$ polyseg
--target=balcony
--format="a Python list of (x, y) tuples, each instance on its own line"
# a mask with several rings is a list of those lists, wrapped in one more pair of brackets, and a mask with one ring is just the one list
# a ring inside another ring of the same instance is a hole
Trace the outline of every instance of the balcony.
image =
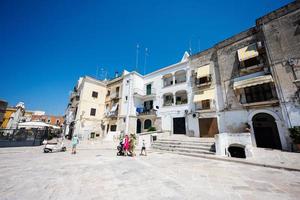
[(144, 99), (147, 98), (155, 97), (156, 95), (156, 93), (154, 89), (152, 87), (150, 91), (149, 89), (147, 90), (143, 90), (136, 88), (135, 87), (133, 95), (136, 97)]
[(195, 85), (198, 87), (203, 87), (210, 86), (212, 82), (212, 78), (211, 75), (207, 75), (209, 76), (202, 77), (198, 78), (200, 77), (196, 77), (195, 80)]
[(105, 116), (108, 118), (114, 118), (118, 117), (118, 111), (109, 111), (105, 113)]
[(79, 101), (80, 99), (80, 94), (79, 96), (78, 92), (72, 92), (70, 96), (70, 100), (72, 103), (75, 99), (75, 101)]
[(139, 116), (143, 116), (156, 115), (156, 110), (153, 109), (149, 110), (140, 109), (138, 113), (137, 111), (137, 115)]

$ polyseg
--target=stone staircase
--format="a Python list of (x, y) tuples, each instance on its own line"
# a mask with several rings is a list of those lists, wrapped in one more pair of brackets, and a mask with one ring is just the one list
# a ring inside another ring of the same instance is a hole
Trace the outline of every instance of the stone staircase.
[(198, 138), (183, 136), (179, 137), (173, 136), (169, 136), (171, 137), (158, 139), (157, 141), (154, 141), (151, 147), (155, 152), (155, 150), (160, 151), (164, 151), (176, 153), (183, 155), (188, 155), (195, 156), (203, 154), (207, 154), (214, 155), (215, 153), (215, 142), (214, 138)]

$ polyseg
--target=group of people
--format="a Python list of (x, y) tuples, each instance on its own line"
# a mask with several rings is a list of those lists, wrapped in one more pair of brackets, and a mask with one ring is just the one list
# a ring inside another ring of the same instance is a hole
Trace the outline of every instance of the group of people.
[[(126, 134), (122, 141), (122, 149), (125, 156), (132, 155), (130, 156), (135, 156), (135, 146), (136, 136), (133, 134), (130, 135), (130, 137)], [(76, 148), (79, 142), (79, 139), (77, 135), (74, 135), (72, 138), (71, 142), (72, 144), (72, 154), (76, 154)], [(143, 140), (140, 155), (142, 155), (146, 156), (147, 154), (146, 149), (145, 140)]]
[[(135, 147), (135, 141), (136, 139), (134, 134), (131, 134), (130, 137), (126, 134), (122, 141), (122, 145), (123, 151), (125, 156), (132, 155), (130, 156), (135, 156), (135, 151), (134, 153)], [(146, 150), (145, 140), (143, 140), (142, 145), (141, 151), (140, 155), (145, 155), (145, 156), (147, 155)]]

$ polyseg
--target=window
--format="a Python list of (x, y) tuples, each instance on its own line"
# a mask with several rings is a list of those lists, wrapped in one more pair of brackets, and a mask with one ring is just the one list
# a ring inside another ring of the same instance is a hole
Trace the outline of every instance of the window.
[(174, 101), (173, 98), (173, 94), (168, 94), (164, 95), (164, 104), (162, 105), (167, 106), (171, 106), (172, 105)]
[(260, 63), (259, 59), (257, 58), (259, 57), (256, 57), (252, 58), (242, 61), (240, 67), (243, 68), (247, 68), (252, 66), (259, 65)]
[(270, 84), (268, 83), (260, 85), (245, 88), (245, 94), (247, 103), (259, 102), (263, 101), (267, 101), (273, 99), (274, 99), (274, 97), (272, 93), (272, 89)]
[(149, 129), (152, 125), (152, 123), (150, 119), (146, 119), (144, 123), (144, 129)]
[(149, 85), (146, 85), (146, 95), (151, 95), (152, 91), (151, 93), (151, 89), (152, 85), (151, 84), (147, 84)]
[(52, 121), (49, 119), (46, 121), (49, 123)]
[(175, 84), (177, 84), (181, 83), (186, 82), (186, 74), (185, 70), (182, 70), (175, 72)]
[(178, 91), (175, 93), (176, 99), (176, 105), (186, 104), (187, 102), (187, 92), (184, 90), (180, 91)]
[(166, 74), (168, 75), (164, 75), (163, 78), (163, 86), (166, 87), (172, 85), (173, 85), (173, 75), (171, 74)]
[(91, 108), (90, 112), (90, 116), (95, 116), (96, 114), (96, 109), (95, 108)]
[(153, 100), (149, 100), (151, 101), (145, 101), (144, 104), (144, 111), (151, 111), (149, 110), (153, 109)]
[(196, 78), (196, 84), (199, 85), (209, 83), (211, 82), (211, 77), (209, 76), (203, 76), (205, 77)]
[(117, 125), (111, 125), (110, 127), (110, 131), (116, 131), (117, 129)]
[(60, 120), (58, 118), (56, 121), (56, 124), (59, 124), (60, 122)]
[(120, 88), (118, 86), (116, 89), (116, 97), (119, 97), (119, 92)]
[(110, 90), (108, 90), (106, 96), (110, 96)]
[(201, 100), (202, 108), (202, 109), (206, 110), (204, 109), (210, 109), (210, 100), (203, 100), (202, 102)]
[(128, 96), (125, 96), (125, 100), (127, 101), (128, 100)]
[(99, 97), (98, 96), (98, 92), (93, 91), (92, 93), (92, 97), (95, 98)]

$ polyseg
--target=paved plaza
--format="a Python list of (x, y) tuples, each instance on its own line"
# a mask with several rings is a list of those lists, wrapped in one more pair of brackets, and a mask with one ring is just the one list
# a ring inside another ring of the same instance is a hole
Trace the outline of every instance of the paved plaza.
[(214, 160), (182, 156), (174, 154), (155, 152), (150, 152), (148, 156), (126, 157), (117, 157), (114, 148), (108, 145), (100, 146), (96, 148), (81, 148), (76, 155), (71, 155), (70, 151), (59, 153), (44, 154), (41, 147), (0, 148), (0, 200), (36, 199), (61, 199), (65, 200), (84, 199), (154, 199), (223, 199), (270, 199), (274, 200), (279, 199), (299, 199), (300, 187), (300, 172), (295, 172), (261, 167)]

